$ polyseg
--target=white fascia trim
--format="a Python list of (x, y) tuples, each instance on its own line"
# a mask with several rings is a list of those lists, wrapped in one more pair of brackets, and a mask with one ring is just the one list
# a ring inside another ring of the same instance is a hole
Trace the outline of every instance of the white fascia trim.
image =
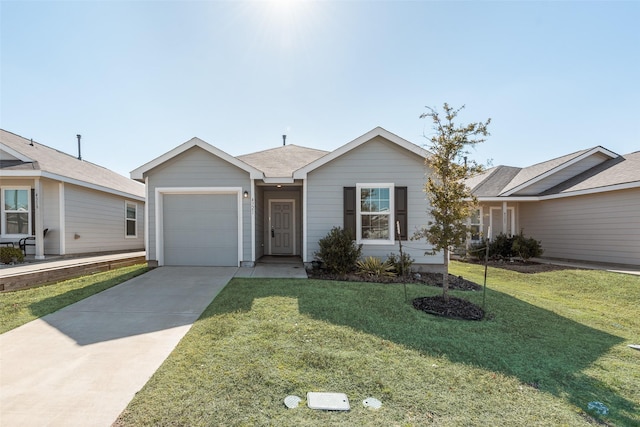
[(293, 177), (266, 177), (262, 179), (265, 184), (292, 184), (295, 182)]
[(98, 185), (52, 173), (44, 171), (2, 171), (2, 177), (20, 177), (37, 179), (38, 178), (46, 178), (83, 187), (119, 196), (137, 200), (137, 201), (145, 202), (145, 197), (122, 191), (116, 190), (112, 188)]
[(10, 155), (14, 157), (23, 162), (34, 162), (36, 161), (32, 159), (15, 150), (8, 146), (2, 143), (0, 143), (0, 150), (4, 151)]
[(308, 173), (325, 164), (345, 154), (363, 144), (378, 136), (382, 137), (399, 146), (421, 157), (427, 157), (430, 153), (421, 147), (410, 142), (380, 127), (376, 127), (363, 135), (331, 152), (298, 170), (294, 171), (293, 176), (294, 179), (305, 179)]
[(501, 196), (509, 196), (556, 173), (580, 161), (597, 153), (603, 154), (611, 158), (617, 158), (619, 155), (600, 146), (598, 146), (584, 153), (541, 174), (501, 194)]
[(149, 162), (137, 168), (130, 172), (131, 179), (142, 181), (145, 173), (154, 168), (184, 152), (193, 147), (197, 146), (214, 155), (249, 173), (251, 179), (262, 179), (264, 176), (263, 172), (232, 156), (204, 141), (196, 137), (190, 140)]
[(242, 208), (243, 192), (243, 187), (157, 187), (155, 190), (155, 218), (156, 226), (155, 230), (156, 240), (156, 256), (159, 266), (164, 266), (163, 215), (163, 195), (168, 194), (237, 194), (238, 225), (238, 268), (243, 260), (243, 212)]

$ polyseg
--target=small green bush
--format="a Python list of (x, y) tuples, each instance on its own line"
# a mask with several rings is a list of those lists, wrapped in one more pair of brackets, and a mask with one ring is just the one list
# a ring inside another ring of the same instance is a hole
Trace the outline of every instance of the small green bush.
[(536, 240), (531, 237), (528, 238), (524, 237), (522, 230), (518, 235), (514, 236), (512, 246), (512, 252), (521, 258), (522, 260), (527, 261), (531, 258), (538, 257), (542, 255), (544, 251), (541, 246), (541, 242)]
[(515, 256), (512, 249), (513, 243), (513, 236), (507, 235), (503, 233), (499, 233), (490, 243), (489, 250), (489, 254), (490, 258), (495, 259), (509, 259)]
[(404, 276), (408, 275), (411, 271), (411, 266), (415, 260), (411, 256), (405, 252), (403, 252), (401, 257), (399, 254), (391, 253), (388, 255), (387, 262), (393, 266), (396, 273)]
[(362, 260), (357, 261), (356, 265), (358, 274), (365, 276), (376, 277), (395, 277), (394, 266), (390, 262), (386, 261), (382, 262), (380, 258), (370, 256)]
[(351, 233), (339, 227), (334, 227), (325, 237), (319, 240), (320, 250), (315, 253), (315, 256), (320, 259), (328, 272), (338, 274), (345, 274), (354, 269), (356, 262), (361, 255), (362, 245), (357, 245)]
[(16, 262), (20, 262), (20, 263), (24, 261), (24, 257), (23, 253), (19, 248), (11, 247), (0, 247), (0, 262), (5, 264), (9, 264), (13, 262), (15, 257)]

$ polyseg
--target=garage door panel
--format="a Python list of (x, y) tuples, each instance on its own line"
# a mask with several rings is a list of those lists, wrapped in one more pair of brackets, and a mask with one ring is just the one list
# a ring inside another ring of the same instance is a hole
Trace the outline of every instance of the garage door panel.
[(238, 224), (237, 195), (231, 194), (166, 194), (163, 199), (164, 257), (164, 265), (238, 266)]

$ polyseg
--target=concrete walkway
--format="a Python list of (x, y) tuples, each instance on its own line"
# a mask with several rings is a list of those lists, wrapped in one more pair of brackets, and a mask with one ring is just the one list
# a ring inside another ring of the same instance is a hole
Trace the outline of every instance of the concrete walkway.
[(0, 335), (0, 426), (102, 426), (110, 426), (166, 358), (208, 305), (239, 269), (233, 267), (163, 267), (151, 271), (37, 320)]

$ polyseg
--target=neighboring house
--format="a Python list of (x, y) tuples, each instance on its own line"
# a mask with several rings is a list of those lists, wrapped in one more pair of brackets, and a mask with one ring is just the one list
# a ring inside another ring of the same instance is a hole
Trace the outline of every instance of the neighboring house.
[[(250, 266), (264, 255), (281, 255), (300, 256), (305, 263), (313, 261), (320, 241), (335, 225), (352, 230), (357, 242), (363, 244), (363, 255), (385, 257), (391, 253), (398, 253), (399, 245), (394, 224), (399, 221), (403, 241), (412, 235), (414, 230), (428, 223), (428, 204), (423, 190), (426, 168), (424, 164), (426, 150), (378, 127), (332, 152), (288, 145), (235, 158), (199, 139), (194, 138), (133, 171), (130, 176), (147, 184), (147, 255), (150, 265), (191, 265)], [(415, 260), (414, 267), (438, 271), (442, 266), (442, 256), (424, 255), (432, 247), (423, 241), (405, 241), (404, 248)]]
[(474, 231), (471, 240), (477, 240), (490, 229), (492, 238), (501, 233), (512, 235), (523, 231), (525, 235), (541, 241), (545, 257), (549, 258), (621, 264), (640, 265), (640, 152), (620, 155), (598, 146), (524, 168), (498, 166), (468, 180), (467, 183), (480, 202), (480, 208), (470, 221)]
[(0, 129), (0, 167), (1, 213), (0, 237), (2, 242), (17, 242), (22, 238), (34, 235), (33, 246), (27, 246), (28, 253), (41, 260), (46, 255), (62, 255), (107, 252), (144, 250), (144, 186), (139, 183), (107, 169), (6, 131)]

